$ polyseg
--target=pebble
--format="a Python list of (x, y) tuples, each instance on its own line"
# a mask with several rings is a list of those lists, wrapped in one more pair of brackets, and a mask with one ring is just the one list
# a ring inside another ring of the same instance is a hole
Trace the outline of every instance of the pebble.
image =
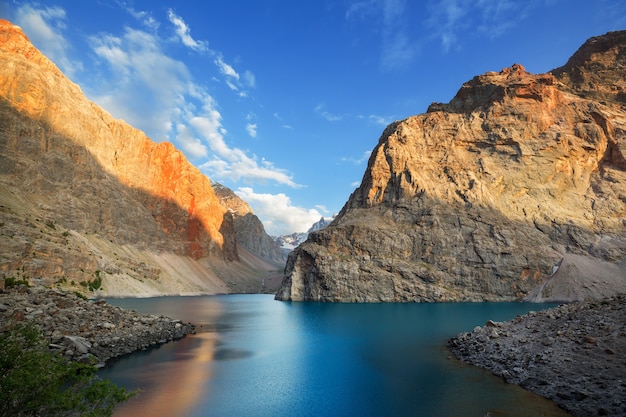
[[(617, 295), (612, 298), (567, 304), (547, 310), (529, 313), (507, 322), (498, 322), (496, 327), (488, 321), (484, 328), (479, 327), (468, 333), (462, 333), (448, 342), (448, 348), (457, 358), (465, 362), (488, 369), (494, 374), (500, 376), (508, 383), (514, 383), (550, 399), (576, 417), (597, 415), (626, 416), (626, 312), (626, 295)], [(496, 328), (500, 334), (508, 333), (508, 337), (495, 339), (484, 336)]]
[(62, 352), (69, 360), (90, 363), (101, 367), (110, 359), (178, 339), (195, 332), (195, 325), (162, 316), (147, 315), (113, 306), (102, 300), (85, 300), (73, 294), (43, 287), (19, 287), (0, 290), (0, 331), (6, 331), (11, 325), (30, 322), (40, 328), (46, 338), (50, 349)]

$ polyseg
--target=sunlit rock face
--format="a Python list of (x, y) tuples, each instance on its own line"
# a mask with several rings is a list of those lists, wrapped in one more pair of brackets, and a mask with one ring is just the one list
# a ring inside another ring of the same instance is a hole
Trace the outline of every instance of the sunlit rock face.
[[(626, 290), (626, 269), (618, 263), (626, 257), (626, 32), (615, 32), (590, 40), (564, 66), (548, 74), (532, 75), (519, 65), (478, 76), (463, 85), (455, 97), (447, 104), (433, 103), (426, 113), (388, 125), (373, 151), (361, 183), (330, 227), (315, 233), (290, 255), (277, 299), (349, 302), (383, 302), (513, 300), (525, 297), (549, 278), (566, 255), (591, 262), (602, 279), (602, 291), (593, 292), (594, 297)], [(549, 294), (553, 299), (585, 298), (585, 280), (577, 275), (576, 290), (559, 287), (562, 294)], [(535, 292), (535, 299), (550, 298)], [(561, 270), (561, 282), (568, 279)]]
[[(59, 69), (31, 44), (20, 28), (6, 21), (0, 21), (0, 206), (2, 225), (0, 229), (0, 273), (9, 276), (20, 275), (30, 279), (81, 281), (93, 279), (95, 271), (136, 280), (127, 290), (149, 288), (149, 292), (163, 293), (194, 292), (229, 292), (223, 281), (230, 278), (210, 269), (212, 263), (226, 264), (239, 261), (237, 237), (231, 208), (218, 198), (210, 181), (169, 142), (155, 143), (141, 131), (112, 116), (86, 98), (79, 87), (64, 76)], [(254, 232), (266, 236), (262, 227)]]

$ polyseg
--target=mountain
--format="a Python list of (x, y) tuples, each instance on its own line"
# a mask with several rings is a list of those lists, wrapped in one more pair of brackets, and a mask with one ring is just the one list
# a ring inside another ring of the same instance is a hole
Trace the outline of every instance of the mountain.
[(392, 123), (384, 131), (372, 153), (359, 188), (355, 190), (331, 226), (314, 233), (290, 254), (277, 299), (345, 302), (494, 301), (517, 299), (563, 301), (606, 296), (626, 291), (626, 65), (626, 30), (589, 39), (564, 66), (545, 74), (531, 75), (518, 63), (499, 72), (488, 72), (465, 83), (449, 103), (433, 103), (425, 113)]
[(307, 230), (307, 232), (295, 232), (291, 234), (279, 236), (274, 238), (274, 240), (276, 243), (282, 250), (285, 256), (295, 248), (302, 243), (307, 239), (309, 234), (315, 231), (321, 230), (331, 224), (334, 219), (337, 215), (332, 215), (334, 216), (328, 218), (322, 217)]
[(240, 198), (230, 189), (218, 183), (213, 183), (213, 187), (217, 196), (223, 205), (227, 206), (233, 218), (233, 226), (235, 230), (235, 238), (239, 245), (254, 254), (271, 262), (284, 265), (286, 257), (280, 247), (273, 238), (266, 234), (262, 223), (254, 213), (248, 204)]
[[(258, 291), (266, 274), (281, 267), (280, 259), (271, 255), (278, 250), (247, 205), (234, 195), (224, 200), (223, 187), (216, 187), (170, 143), (154, 143), (142, 132), (111, 115), (86, 98), (80, 88), (65, 77), (58, 68), (32, 45), (20, 28), (7, 21), (0, 21), (0, 146), (0, 273), (5, 277), (38, 281), (79, 290), (98, 284), (102, 295), (140, 295), (241, 292)], [(241, 240), (239, 207), (246, 207), (245, 216), (257, 222), (254, 228), (246, 228), (247, 242)]]

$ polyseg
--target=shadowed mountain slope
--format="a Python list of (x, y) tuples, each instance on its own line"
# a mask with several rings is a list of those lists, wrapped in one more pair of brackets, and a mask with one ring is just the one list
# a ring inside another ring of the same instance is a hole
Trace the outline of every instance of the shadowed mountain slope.
[[(236, 214), (216, 194), (210, 180), (195, 167), (170, 143), (154, 143), (142, 132), (116, 119), (86, 98), (78, 86), (67, 79), (54, 64), (33, 47), (20, 28), (6, 21), (0, 21), (0, 130), (0, 271), (4, 276), (30, 279), (69, 287), (101, 278), (103, 294), (140, 295), (193, 293), (220, 293), (234, 291), (257, 291), (266, 273), (280, 267), (280, 259), (265, 259), (257, 264), (241, 261), (235, 223)], [(263, 259), (263, 252), (251, 250), (252, 255)], [(253, 232), (266, 236), (262, 226)], [(240, 265), (241, 271), (231, 273), (234, 265)]]

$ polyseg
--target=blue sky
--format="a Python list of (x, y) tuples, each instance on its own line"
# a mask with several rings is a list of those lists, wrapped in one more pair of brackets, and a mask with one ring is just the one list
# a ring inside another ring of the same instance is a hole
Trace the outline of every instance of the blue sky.
[(126, 120), (156, 141), (171, 141), (210, 179), (230, 187), (251, 206), (271, 236), (306, 230), (315, 221), (339, 211), (362, 178), (370, 154), (387, 123), (425, 112), (430, 102), (448, 102), (464, 82), (479, 74), (519, 63), (532, 73), (543, 73), (562, 65), (587, 38), (626, 28), (626, 0), (328, 0), (306, 1), (287, 0), (171, 1), (96, 0), (0, 1), (0, 16), (22, 27), (31, 41), (60, 67), (68, 77), (81, 86), (86, 95), (116, 117)]

